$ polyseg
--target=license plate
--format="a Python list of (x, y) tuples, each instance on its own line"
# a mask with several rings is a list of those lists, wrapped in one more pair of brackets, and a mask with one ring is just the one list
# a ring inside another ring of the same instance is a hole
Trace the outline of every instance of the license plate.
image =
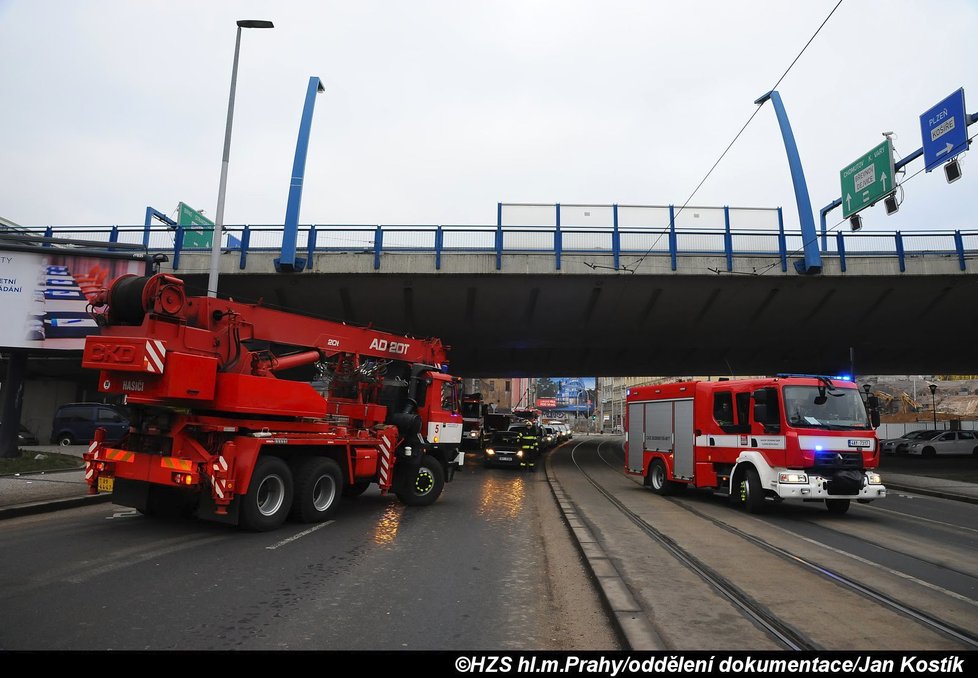
[(97, 489), (101, 492), (112, 492), (114, 485), (114, 477), (98, 477)]
[(498, 456), (499, 461), (504, 461), (509, 462), (507, 461), (512, 461), (512, 456), (502, 455)]

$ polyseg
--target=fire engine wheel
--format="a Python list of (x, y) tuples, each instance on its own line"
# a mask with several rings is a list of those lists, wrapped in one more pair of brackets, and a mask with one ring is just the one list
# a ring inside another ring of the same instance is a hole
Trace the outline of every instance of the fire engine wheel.
[(748, 513), (761, 513), (765, 506), (765, 502), (761, 485), (758, 473), (753, 467), (747, 466), (742, 472), (739, 477), (738, 490), (738, 498), (740, 503)]
[(403, 503), (409, 506), (424, 506), (432, 504), (440, 495), (444, 487), (445, 482), (444, 471), (440, 462), (429, 455), (424, 455), (416, 471), (410, 472), (401, 478), (396, 487), (396, 495)]
[(838, 514), (844, 514), (849, 510), (850, 504), (850, 499), (826, 499), (825, 501), (826, 507), (829, 513)]
[(332, 517), (338, 509), (343, 486), (343, 474), (337, 462), (331, 458), (321, 457), (313, 457), (299, 460), (293, 468), (293, 474), (295, 478), (295, 490), (291, 517), (302, 522), (322, 522)]
[(258, 460), (251, 478), (248, 493), (239, 499), (242, 503), (240, 510), (240, 523), (243, 528), (255, 531), (267, 531), (279, 527), (285, 520), (289, 513), (292, 504), (293, 488), (293, 477), (288, 465), (280, 458), (273, 456), (262, 456)]
[(666, 496), (672, 494), (674, 490), (674, 486), (667, 478), (667, 469), (665, 463), (660, 459), (654, 459), (649, 467), (648, 474), (648, 484), (652, 491), (659, 495)]

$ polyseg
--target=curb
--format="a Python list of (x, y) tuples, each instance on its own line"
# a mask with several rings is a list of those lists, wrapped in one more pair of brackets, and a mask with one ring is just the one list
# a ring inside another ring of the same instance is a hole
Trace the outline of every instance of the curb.
[(4, 520), (24, 516), (40, 514), (85, 506), (111, 502), (112, 496), (111, 492), (97, 495), (87, 495), (79, 497), (17, 505), (0, 508), (0, 520)]
[(614, 564), (578, 513), (576, 508), (564, 492), (551, 467), (550, 454), (545, 459), (546, 476), (554, 498), (577, 547), (587, 565), (619, 635), (630, 650), (663, 650), (667, 649), (650, 620), (632, 595), (626, 584), (615, 568)]
[(957, 501), (974, 504), (978, 504), (978, 497), (971, 497), (950, 492), (907, 485), (897, 484), (886, 482), (885, 485), (887, 490), (891, 489), (907, 492), (911, 492), (916, 494)]

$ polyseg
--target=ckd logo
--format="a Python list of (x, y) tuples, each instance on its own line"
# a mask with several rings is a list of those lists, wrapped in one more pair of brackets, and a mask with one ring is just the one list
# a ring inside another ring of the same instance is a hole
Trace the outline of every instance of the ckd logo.
[(409, 343), (395, 342), (389, 342), (385, 339), (375, 339), (371, 340), (370, 349), (381, 351), (385, 351), (394, 354), (402, 355), (407, 354), (409, 347)]
[(91, 352), (92, 360), (100, 362), (131, 363), (135, 361), (135, 348), (128, 345), (98, 344), (93, 344)]

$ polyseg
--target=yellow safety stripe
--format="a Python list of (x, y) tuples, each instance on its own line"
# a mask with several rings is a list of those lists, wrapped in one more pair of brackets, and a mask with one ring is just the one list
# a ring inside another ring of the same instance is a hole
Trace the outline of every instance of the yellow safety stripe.
[(174, 470), (190, 472), (194, 469), (194, 465), (192, 461), (185, 459), (170, 457), (161, 457), (161, 467)]
[(134, 453), (127, 451), (109, 448), (104, 449), (105, 459), (110, 461), (125, 462), (132, 462), (134, 459)]

